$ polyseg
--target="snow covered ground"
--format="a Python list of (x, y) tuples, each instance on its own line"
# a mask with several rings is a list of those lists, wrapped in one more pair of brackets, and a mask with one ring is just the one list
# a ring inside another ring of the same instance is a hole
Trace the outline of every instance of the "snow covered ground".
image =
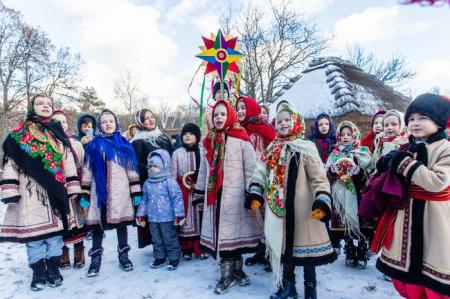
[[(264, 272), (262, 266), (246, 267), (245, 271), (250, 277), (252, 284), (246, 287), (234, 286), (226, 295), (218, 296), (213, 293), (214, 286), (219, 276), (219, 269), (215, 261), (211, 257), (207, 260), (194, 260), (182, 263), (180, 267), (174, 272), (168, 271), (164, 268), (153, 270), (149, 266), (153, 259), (151, 246), (144, 249), (137, 249), (136, 233), (134, 228), (129, 228), (129, 237), (131, 246), (130, 257), (136, 267), (134, 271), (126, 273), (119, 269), (116, 250), (116, 238), (115, 231), (107, 231), (104, 243), (105, 252), (99, 277), (93, 278), (86, 278), (87, 264), (84, 269), (78, 270), (73, 269), (62, 271), (64, 278), (63, 286), (53, 289), (48, 288), (39, 292), (33, 292), (29, 290), (31, 279), (31, 270), (27, 265), (25, 245), (6, 243), (0, 244), (0, 298), (62, 298), (66, 299), (77, 298), (103, 298), (156, 299), (169, 298), (173, 299), (182, 298), (216, 298), (234, 298), (245, 299), (268, 298), (271, 292), (271, 286), (270, 273)], [(375, 257), (371, 259), (369, 268), (365, 270), (348, 268), (344, 264), (343, 255), (332, 265), (317, 268), (319, 298), (342, 299), (360, 298), (369, 299), (400, 298), (397, 294), (390, 282), (383, 280), (382, 274), (374, 268)], [(303, 296), (302, 269), (297, 267), (297, 291)], [(90, 248), (90, 240), (85, 243)], [(71, 259), (73, 254), (71, 249)]]

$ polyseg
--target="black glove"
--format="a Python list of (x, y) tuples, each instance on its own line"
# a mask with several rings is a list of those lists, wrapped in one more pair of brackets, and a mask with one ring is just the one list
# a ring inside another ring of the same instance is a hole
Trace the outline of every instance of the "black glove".
[(377, 171), (381, 173), (389, 170), (389, 166), (393, 157), (399, 152), (395, 151), (392, 151), (382, 157), (377, 161), (376, 166)]
[(423, 163), (427, 163), (428, 161), (428, 155), (426, 146), (424, 142), (417, 143), (413, 142), (411, 142), (409, 146), (408, 151), (414, 154), (414, 153), (418, 153), (417, 154), (416, 160), (420, 161)]
[(194, 197), (192, 201), (192, 206), (196, 206), (203, 203), (204, 202), (204, 198), (202, 197)]
[(396, 173), (398, 168), (400, 164), (406, 157), (410, 157), (413, 158), (413, 155), (409, 152), (398, 152), (391, 160), (389, 166), (390, 170), (395, 173)]

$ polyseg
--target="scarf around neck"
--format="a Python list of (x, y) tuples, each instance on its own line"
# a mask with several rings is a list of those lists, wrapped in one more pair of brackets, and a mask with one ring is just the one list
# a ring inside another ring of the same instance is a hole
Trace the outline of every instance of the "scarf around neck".
[(250, 141), (249, 137), (244, 128), (241, 127), (237, 119), (237, 116), (235, 111), (229, 102), (224, 100), (218, 100), (214, 106), (213, 111), (213, 115), (216, 108), (219, 104), (225, 104), (227, 111), (227, 118), (223, 128), (219, 130), (215, 128), (208, 133), (203, 142), (206, 152), (206, 158), (210, 168), (210, 171), (207, 184), (207, 202), (208, 206), (216, 202), (219, 190), (222, 188), (223, 180), (223, 170), (226, 136), (229, 136), (243, 140)]
[(166, 150), (158, 149), (159, 150), (152, 151), (149, 156), (148, 159), (149, 160), (154, 156), (159, 156), (163, 162), (164, 167), (158, 172), (148, 172), (148, 180), (152, 183), (156, 183), (161, 182), (171, 177), (170, 166), (170, 155)]

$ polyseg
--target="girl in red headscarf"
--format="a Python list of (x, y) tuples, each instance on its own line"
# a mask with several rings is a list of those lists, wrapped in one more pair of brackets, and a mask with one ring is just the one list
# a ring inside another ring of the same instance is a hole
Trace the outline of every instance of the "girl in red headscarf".
[(219, 100), (214, 106), (212, 115), (214, 127), (208, 134), (203, 142), (206, 153), (206, 157), (200, 166), (196, 187), (198, 191), (205, 190), (204, 208), (200, 242), (203, 249), (214, 257), (220, 257), (221, 278), (215, 288), (215, 294), (222, 294), (226, 292), (236, 283), (243, 287), (251, 282), (243, 270), (242, 253), (255, 252), (262, 232), (262, 226), (260, 212), (254, 212), (244, 207), (245, 189), (251, 178), (255, 167), (255, 152), (245, 129), (240, 126), (234, 109), (227, 101)]
[(257, 161), (261, 157), (264, 150), (275, 138), (276, 134), (275, 129), (271, 125), (266, 122), (261, 121), (260, 115), (261, 113), (261, 108), (259, 104), (253, 99), (245, 96), (241, 96), (238, 100), (236, 105), (236, 109), (237, 115), (239, 122), (245, 129), (255, 150)]

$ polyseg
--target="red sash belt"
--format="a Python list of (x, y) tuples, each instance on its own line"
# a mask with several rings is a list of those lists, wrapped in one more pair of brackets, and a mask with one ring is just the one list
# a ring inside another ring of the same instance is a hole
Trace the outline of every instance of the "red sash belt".
[[(381, 250), (383, 245), (386, 249), (390, 249), (392, 243), (394, 232), (394, 226), (397, 215), (397, 210), (385, 211), (380, 219), (372, 242), (371, 251), (377, 253)], [(408, 186), (408, 197), (421, 200), (438, 201), (446, 201), (450, 200), (450, 186), (443, 190), (439, 192), (430, 192), (416, 185), (411, 185), (413, 186)]]

